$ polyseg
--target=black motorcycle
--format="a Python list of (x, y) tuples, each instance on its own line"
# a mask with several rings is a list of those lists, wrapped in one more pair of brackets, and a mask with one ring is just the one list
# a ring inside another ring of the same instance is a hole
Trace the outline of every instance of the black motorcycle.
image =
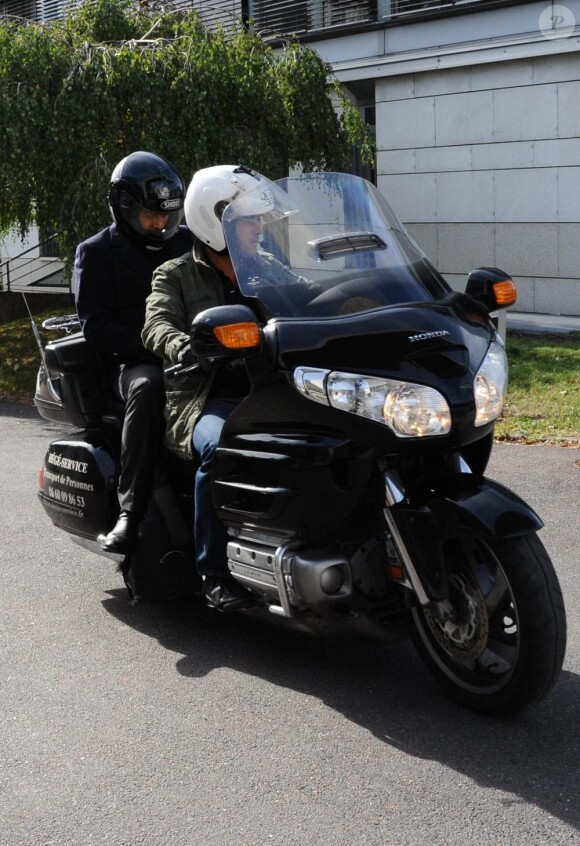
[[(461, 704), (490, 713), (513, 713), (544, 698), (559, 676), (565, 651), (566, 621), (561, 591), (551, 562), (537, 534), (543, 523), (533, 510), (509, 489), (483, 476), (492, 448), (494, 422), (501, 413), (507, 385), (507, 354), (490, 314), (515, 302), (515, 286), (505, 273), (490, 267), (471, 272), (465, 293), (453, 292), (405, 231), (376, 188), (356, 176), (316, 172), (280, 181), (249, 203), (248, 195), (228, 205), (222, 221), (241, 290), (257, 307), (223, 306), (200, 313), (191, 328), (192, 347), (207, 366), (245, 366), (252, 389), (227, 421), (217, 454), (213, 486), (215, 508), (229, 531), (228, 557), (231, 574), (259, 600), (252, 614), (329, 636), (394, 641), (410, 634), (421, 657), (439, 683)], [(69, 334), (45, 345), (34, 402), (42, 416), (79, 429), (49, 445), (41, 475), (40, 501), (53, 523), (86, 548), (105, 556), (98, 539), (115, 524), (121, 410), (110, 403), (97, 357), (75, 328), (74, 317), (47, 321), (44, 327), (69, 329)], [(192, 467), (168, 455), (160, 468), (135, 552), (119, 562), (132, 599), (159, 599), (198, 590), (191, 527)], [(234, 236), (236, 219), (255, 215), (258, 207), (262, 234), (253, 254), (242, 251)], [(168, 375), (179, 384), (188, 374), (175, 367)]]

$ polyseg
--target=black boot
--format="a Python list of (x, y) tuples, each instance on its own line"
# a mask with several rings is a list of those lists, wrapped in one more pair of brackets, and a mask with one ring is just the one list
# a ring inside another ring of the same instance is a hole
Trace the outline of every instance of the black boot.
[(226, 613), (237, 611), (248, 610), (258, 607), (260, 603), (255, 596), (246, 590), (231, 577), (203, 576), (203, 593), (209, 606)]
[(109, 552), (128, 553), (132, 551), (135, 545), (137, 536), (137, 530), (139, 521), (136, 515), (125, 510), (121, 510), (119, 517), (115, 526), (101, 541), (101, 545), (102, 549)]

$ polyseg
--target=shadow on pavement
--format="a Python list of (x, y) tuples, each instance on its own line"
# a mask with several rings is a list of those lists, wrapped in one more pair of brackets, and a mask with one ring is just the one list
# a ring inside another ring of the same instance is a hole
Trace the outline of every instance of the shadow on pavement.
[(32, 404), (17, 402), (0, 401), (0, 416), (31, 419), (40, 419), (40, 417), (36, 407)]
[(498, 720), (471, 712), (450, 701), (424, 668), (409, 641), (396, 646), (368, 645), (342, 646), (244, 617), (218, 615), (192, 599), (183, 599), (155, 605), (129, 605), (124, 590), (112, 591), (103, 604), (110, 614), (179, 655), (176, 666), (179, 673), (194, 680), (224, 666), (315, 698), (347, 719), (373, 733), (376, 738), (416, 758), (437, 761), (472, 779), (483, 787), (506, 792), (505, 807), (519, 803), (534, 804), (568, 824), (580, 828), (580, 808), (577, 801), (580, 740), (580, 676), (565, 671), (547, 700), (528, 712), (509, 719)]

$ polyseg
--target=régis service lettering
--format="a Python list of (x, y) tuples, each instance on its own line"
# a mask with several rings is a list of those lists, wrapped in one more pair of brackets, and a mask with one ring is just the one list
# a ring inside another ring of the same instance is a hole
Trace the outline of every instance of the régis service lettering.
[(58, 453), (51, 452), (48, 456), (48, 462), (54, 466), (61, 468), (59, 469), (69, 470), (85, 474), (88, 472), (88, 463), (65, 457)]

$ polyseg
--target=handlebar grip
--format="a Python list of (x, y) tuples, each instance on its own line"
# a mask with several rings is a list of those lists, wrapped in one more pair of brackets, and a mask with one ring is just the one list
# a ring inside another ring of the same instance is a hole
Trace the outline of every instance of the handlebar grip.
[(164, 370), (165, 376), (170, 380), (197, 370), (201, 367), (197, 362), (186, 367), (179, 363)]

